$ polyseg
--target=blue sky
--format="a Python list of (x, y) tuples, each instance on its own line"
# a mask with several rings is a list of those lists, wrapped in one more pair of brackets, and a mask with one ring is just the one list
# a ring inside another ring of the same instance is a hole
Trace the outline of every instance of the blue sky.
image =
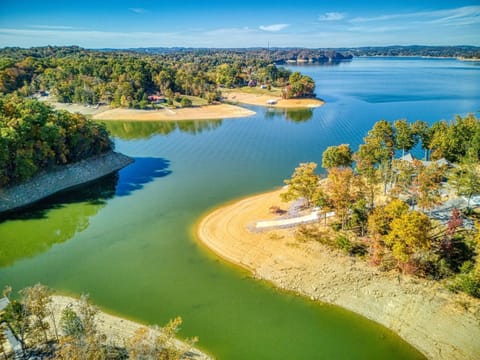
[(469, 1), (459, 0), (378, 1), (374, 0), (362, 2), (341, 0), (333, 1), (270, 1), (252, 0), (171, 1), (80, 0), (74, 1), (21, 1), (2, 0), (0, 4), (0, 47), (11, 46), (77, 45), (88, 48), (173, 47), (265, 47), (269, 44), (274, 47), (344, 47), (421, 44), (426, 45), (480, 45), (480, 0)]

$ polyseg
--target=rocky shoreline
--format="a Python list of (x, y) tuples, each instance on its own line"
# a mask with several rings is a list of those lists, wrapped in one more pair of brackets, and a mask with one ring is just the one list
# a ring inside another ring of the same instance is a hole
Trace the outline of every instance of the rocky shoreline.
[(87, 183), (95, 180), (119, 170), (135, 161), (126, 155), (112, 151), (76, 163), (63, 166), (51, 171), (42, 173), (23, 183), (6, 188), (0, 189), (0, 213), (15, 210), (32, 204), (38, 201), (61, 191)]

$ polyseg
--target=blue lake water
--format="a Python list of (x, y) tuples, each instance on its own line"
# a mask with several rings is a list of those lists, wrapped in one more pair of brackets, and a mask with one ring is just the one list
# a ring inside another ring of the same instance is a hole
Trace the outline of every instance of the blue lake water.
[(97, 184), (70, 194), (62, 194), (24, 213), (0, 223), (0, 286), (10, 284), (17, 289), (38, 282), (70, 294), (90, 293), (93, 300), (105, 309), (143, 322), (162, 324), (178, 314), (184, 318), (182, 336), (200, 336), (200, 346), (221, 359), (414, 359), (422, 358), (416, 351), (388, 330), (356, 315), (335, 307), (319, 304), (274, 289), (267, 284), (251, 279), (248, 274), (228, 265), (198, 245), (192, 228), (199, 217), (210, 209), (234, 198), (280, 186), (300, 162), (313, 161), (321, 164), (321, 155), (327, 146), (348, 143), (355, 149), (375, 122), (381, 119), (394, 120), (402, 118), (431, 122), (480, 111), (480, 64), (446, 59), (384, 58), (360, 58), (335, 66), (304, 66), (290, 68), (310, 75), (317, 83), (317, 96), (327, 101), (323, 107), (311, 110), (287, 111), (250, 106), (257, 114), (249, 118), (169, 123), (145, 123), (117, 122), (107, 125), (115, 137), (117, 150), (135, 158), (136, 163)]

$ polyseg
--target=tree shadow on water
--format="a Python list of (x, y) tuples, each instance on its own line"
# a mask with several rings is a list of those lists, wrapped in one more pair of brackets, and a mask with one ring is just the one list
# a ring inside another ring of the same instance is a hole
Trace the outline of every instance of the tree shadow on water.
[(157, 178), (161, 178), (170, 175), (172, 170), (168, 170), (170, 163), (167, 159), (147, 157), (145, 158), (134, 158), (135, 162), (123, 169), (119, 173), (119, 179), (116, 187), (115, 194), (118, 196), (128, 196), (134, 191), (142, 189), (144, 185), (152, 181)]
[(169, 175), (171, 172), (168, 168), (170, 164), (168, 160), (160, 158), (134, 158), (135, 162), (118, 172), (113, 173), (96, 180), (59, 192), (32, 204), (13, 211), (0, 214), (0, 223), (10, 220), (18, 220), (41, 219), (47, 218), (50, 210), (62, 208), (70, 204), (79, 203), (87, 203), (101, 207), (105, 206), (107, 200), (117, 196), (126, 196), (131, 195), (134, 191), (142, 189), (144, 185), (156, 179)]

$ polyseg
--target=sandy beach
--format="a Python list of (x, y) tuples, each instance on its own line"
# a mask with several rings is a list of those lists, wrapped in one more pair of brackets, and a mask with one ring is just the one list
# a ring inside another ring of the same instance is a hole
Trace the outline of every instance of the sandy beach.
[[(105, 105), (96, 107), (77, 104), (70, 104), (54, 102), (49, 103), (57, 109), (68, 111), (72, 113), (80, 113), (84, 115), (91, 116), (93, 120), (110, 121), (171, 121), (194, 120), (208, 120), (246, 117), (256, 115), (254, 111), (247, 109), (243, 107), (225, 103), (214, 105), (209, 105), (175, 109), (165, 108), (154, 110), (145, 110), (122, 108), (111, 108)], [(231, 103), (247, 104), (280, 108), (312, 108), (321, 106), (325, 103), (318, 99), (283, 99), (279, 97), (238, 92), (229, 92), (225, 94), (225, 100)], [(276, 102), (273, 106), (266, 103), (270, 100), (275, 100)]]
[(392, 330), (423, 353), (429, 359), (459, 360), (478, 359), (480, 354), (480, 301), (463, 294), (452, 294), (439, 284), (429, 281), (401, 275), (395, 272), (383, 273), (371, 267), (363, 261), (331, 249), (313, 241), (303, 243), (295, 240), (292, 229), (287, 229), (253, 232), (248, 229), (258, 221), (276, 218), (269, 210), (272, 205), (287, 209), (287, 205), (279, 200), (280, 190), (271, 192), (242, 199), (218, 208), (205, 216), (198, 224), (197, 233), (200, 241), (219, 256), (252, 272), (255, 277), (267, 280), (281, 288), (291, 290), (315, 300), (330, 303), (346, 308), (381, 324)]
[[(281, 97), (264, 94), (254, 94), (232, 91), (222, 93), (224, 100), (229, 102), (236, 103), (240, 103), (261, 106), (265, 106), (281, 108), (313, 108), (322, 106), (324, 103), (324, 101), (314, 98), (288, 99), (282, 99)], [(269, 105), (268, 102), (270, 100), (274, 100), (277, 102), (275, 104)]]
[[(97, 328), (99, 332), (106, 335), (107, 339), (107, 343), (121, 347), (128, 343), (128, 340), (133, 337), (137, 330), (145, 325), (105, 313), (101, 311), (97, 315)], [(74, 310), (77, 306), (79, 300), (65, 296), (55, 295), (51, 297), (52, 301), (52, 308), (55, 314), (56, 319), (60, 319), (62, 311), (68, 306), (73, 306)], [(198, 360), (206, 360), (213, 358), (197, 349), (191, 349), (191, 355), (187, 358)], [(190, 349), (187, 345), (180, 340), (176, 340), (174, 346), (180, 349)]]
[(174, 109), (165, 108), (154, 110), (144, 110), (124, 108), (114, 108), (104, 105), (98, 107), (67, 103), (49, 102), (55, 109), (68, 111), (72, 113), (79, 113), (84, 115), (91, 116), (93, 120), (112, 121), (116, 120), (121, 121), (171, 121), (194, 120), (209, 120), (246, 117), (255, 115), (255, 112), (235, 105), (227, 104), (208, 105)]
[(246, 117), (256, 114), (253, 111), (237, 106), (226, 104), (221, 104), (217, 105), (210, 105), (198, 107), (171, 109), (166, 108), (157, 110), (142, 110), (119, 108), (109, 110), (93, 115), (93, 120), (128, 120), (151, 121), (169, 121), (192, 120), (206, 120), (232, 118)]

